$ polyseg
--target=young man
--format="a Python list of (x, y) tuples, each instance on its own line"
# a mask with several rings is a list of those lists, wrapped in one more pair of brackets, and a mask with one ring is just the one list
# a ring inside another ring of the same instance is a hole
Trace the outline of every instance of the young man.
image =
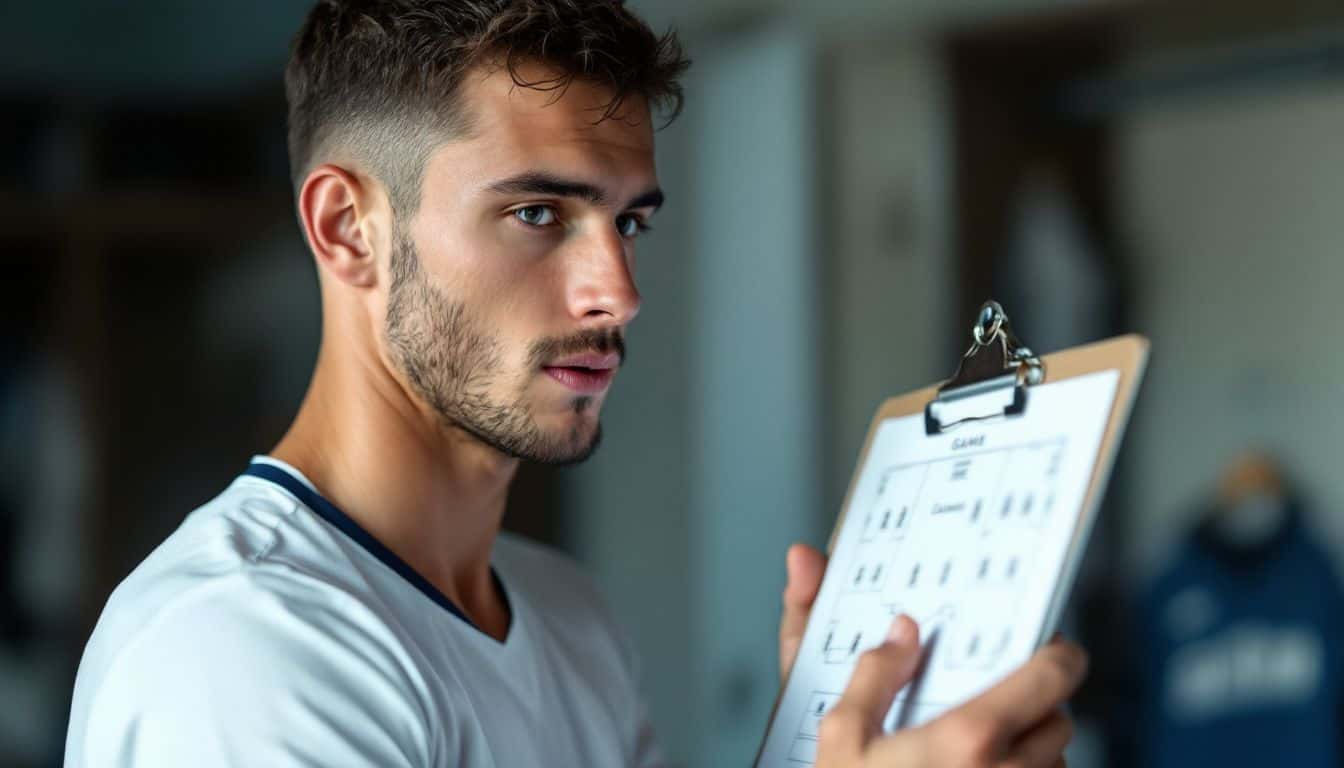
[[(311, 388), (288, 434), (217, 498), (194, 512), (113, 594), (86, 650), (75, 689), (66, 766), (649, 766), (661, 763), (641, 707), (630, 656), (590, 585), (567, 561), (535, 545), (498, 535), (507, 489), (519, 461), (580, 462), (598, 445), (600, 408), (624, 354), (623, 333), (641, 303), (632, 278), (635, 238), (662, 201), (654, 170), (654, 108), (679, 106), (684, 60), (674, 37), (657, 37), (616, 0), (325, 0), (313, 9), (295, 43), (287, 73), (291, 153), (300, 219), (318, 268), (324, 312), (323, 340)], [(903, 617), (888, 643), (862, 658), (846, 696), (823, 725), (820, 766), (1055, 765), (1070, 733), (1059, 708), (1083, 675), (1081, 652), (1055, 643), (987, 695), (930, 725), (883, 737), (878, 722), (917, 661), (917, 629)], [(800, 546), (790, 553), (780, 665), (790, 665), (824, 566), (820, 553)]]

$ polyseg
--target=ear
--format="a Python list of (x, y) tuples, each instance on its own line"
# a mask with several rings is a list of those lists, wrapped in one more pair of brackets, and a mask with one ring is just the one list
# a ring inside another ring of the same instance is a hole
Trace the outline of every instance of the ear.
[(319, 267), (343, 283), (360, 288), (372, 287), (378, 282), (374, 242), (378, 227), (371, 225), (373, 190), (370, 182), (338, 166), (328, 163), (314, 167), (305, 180), (298, 197), (298, 207), (304, 230)]

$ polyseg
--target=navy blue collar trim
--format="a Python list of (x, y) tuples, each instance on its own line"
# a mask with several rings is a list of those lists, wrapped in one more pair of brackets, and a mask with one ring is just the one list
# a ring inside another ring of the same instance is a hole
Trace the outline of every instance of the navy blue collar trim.
[[(252, 462), (243, 474), (265, 480), (279, 486), (390, 568), (417, 589), (441, 607), (476, 630), (481, 631), (462, 611), (459, 607), (397, 555), (360, 526), (337, 506), (309, 487), (289, 472), (273, 464)], [(491, 574), (494, 585), (509, 615), (513, 613), (505, 590), (497, 572), (492, 566)]]

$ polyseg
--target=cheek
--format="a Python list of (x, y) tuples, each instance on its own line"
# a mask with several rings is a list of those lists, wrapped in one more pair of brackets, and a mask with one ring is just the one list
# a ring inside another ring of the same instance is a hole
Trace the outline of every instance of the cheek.
[(564, 307), (564, 262), (555, 240), (520, 230), (507, 222), (484, 219), (466, 227), (461, 220), (447, 220), (421, 230), (422, 265), (442, 294), (462, 304), (472, 324), (484, 335), (497, 341), (503, 367), (512, 371), (528, 363), (528, 351), (537, 340), (563, 333), (554, 320)]
[(507, 379), (528, 375), (528, 369), (534, 366), (529, 354), (534, 344), (548, 334), (544, 305), (538, 293), (537, 276), (528, 270), (502, 269), (496, 265), (476, 271), (458, 271), (442, 284), (443, 290), (459, 302), (469, 325), (480, 335), (490, 340), (496, 356), (497, 371)]
[(515, 293), (527, 291), (551, 266), (551, 255), (556, 245), (551, 239), (527, 233), (505, 219), (487, 217), (461, 232), (457, 238), (443, 241), (449, 244), (442, 251), (442, 265), (448, 275), (453, 275), (460, 284), (473, 287), (476, 292), (498, 304), (525, 303), (513, 297)]
[(503, 286), (495, 295), (495, 299), (483, 305), (481, 318), (490, 334), (498, 340), (503, 351), (506, 363), (511, 369), (520, 369), (534, 364), (530, 354), (533, 346), (549, 335), (543, 303), (526, 282), (520, 281)]
[(467, 228), (465, 232), (445, 225), (436, 230), (436, 238), (423, 240), (420, 248), (421, 264), (431, 282), (440, 293), (455, 303), (461, 303), (472, 318), (479, 322), (488, 321), (483, 330), (491, 331), (498, 319), (516, 310), (515, 287), (523, 279), (524, 263), (516, 258), (493, 237), (486, 237), (481, 227)]
[(479, 271), (469, 277), (476, 287), (481, 311), (488, 316), (499, 333), (526, 338), (529, 342), (556, 333), (557, 318), (563, 314), (565, 277), (563, 272), (564, 260), (559, 252), (523, 255), (515, 251), (502, 250), (495, 253), (479, 265)]

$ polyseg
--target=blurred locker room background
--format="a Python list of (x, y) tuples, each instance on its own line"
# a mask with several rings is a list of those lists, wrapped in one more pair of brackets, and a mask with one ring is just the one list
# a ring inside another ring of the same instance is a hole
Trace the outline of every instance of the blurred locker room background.
[[(659, 170), (670, 200), (639, 252), (644, 311), (629, 333), (630, 360), (605, 411), (605, 445), (584, 467), (523, 469), (505, 525), (563, 548), (594, 573), (641, 654), (646, 692), (666, 751), (678, 766), (745, 766), (756, 750), (778, 687), (775, 639), (785, 546), (798, 539), (824, 545), (873, 410), (886, 397), (950, 375), (976, 308), (988, 296), (1002, 300), (1023, 339), (1041, 353), (1131, 330), (1152, 337), (1152, 363), (1067, 623), (1093, 655), (1093, 675), (1079, 700), (1071, 766), (1341, 764), (1344, 476), (1339, 468), (1344, 406), (1344, 6), (1333, 0), (1118, 1), (1086, 0), (639, 0), (632, 4), (658, 27), (678, 26), (694, 59), (685, 114), (659, 135)], [(294, 220), (287, 177), (281, 69), (305, 0), (8, 2), (0, 11), (0, 317), (0, 766), (58, 766), (77, 657), (110, 590), (183, 518), (277, 439), (300, 401), (315, 355), (320, 320), (315, 275)]]

